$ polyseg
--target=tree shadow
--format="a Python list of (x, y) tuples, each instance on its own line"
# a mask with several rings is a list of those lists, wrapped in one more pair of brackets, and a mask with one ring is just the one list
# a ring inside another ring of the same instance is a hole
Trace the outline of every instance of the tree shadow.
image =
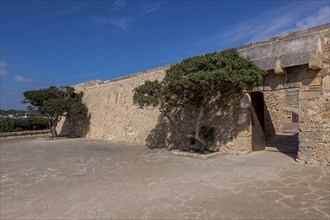
[(73, 120), (69, 117), (70, 118), (64, 118), (64, 120), (61, 131), (60, 130), (59, 136), (74, 137), (86, 137), (89, 131), (90, 127), (90, 125), (91, 113), (87, 113), (84, 117), (79, 120)]
[[(185, 150), (190, 151), (195, 149), (199, 149), (198, 143), (190, 140), (186, 134), (193, 134), (195, 128), (198, 112), (198, 108), (188, 108), (177, 107), (159, 115), (157, 125), (151, 131), (146, 139), (147, 146), (150, 148), (167, 148), (170, 150), (177, 149), (185, 151)], [(210, 104), (206, 109), (202, 125), (213, 129), (214, 133), (214, 139), (208, 141), (207, 144), (210, 151), (215, 151), (229, 149), (234, 149), (233, 145), (236, 145), (235, 140), (242, 131), (247, 130), (245, 125), (238, 126), (239, 116), (242, 112), (242, 110), (239, 106), (240, 100), (244, 93), (234, 93), (226, 97), (225, 97)], [(173, 126), (169, 119), (165, 116), (166, 114), (170, 116), (175, 124), (175, 126)], [(185, 132), (180, 132), (179, 130), (183, 131)]]
[(266, 145), (269, 151), (278, 151), (296, 160), (297, 156), (299, 143), (298, 138), (298, 133), (285, 133), (281, 134), (275, 135), (266, 139)]

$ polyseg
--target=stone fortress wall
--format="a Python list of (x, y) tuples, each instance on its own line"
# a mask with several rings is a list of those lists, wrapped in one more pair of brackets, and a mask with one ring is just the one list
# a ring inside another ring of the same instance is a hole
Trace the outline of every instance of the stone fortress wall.
[[(89, 115), (88, 121), (81, 126), (87, 127), (84, 137), (94, 139), (107, 140), (119, 143), (124, 143), (141, 145), (145, 145), (147, 136), (156, 125), (159, 114), (158, 108), (140, 109), (133, 104), (133, 89), (139, 85), (143, 84), (147, 80), (161, 80), (165, 74), (165, 70), (169, 67), (163, 67), (153, 70), (106, 82), (96, 81), (92, 81), (74, 86), (77, 91), (84, 91), (83, 101), (86, 105), (88, 109)], [(65, 126), (58, 125), (59, 129), (61, 135), (70, 135), (74, 132), (71, 125)], [(76, 135), (80, 135), (79, 127)]]
[[(254, 43), (237, 48), (238, 52), (244, 57), (248, 57), (261, 68), (267, 70), (268, 74), (265, 78), (263, 85), (245, 93), (235, 95), (232, 102), (224, 111), (220, 112), (224, 106), (220, 103), (214, 110), (213, 114), (218, 117), (212, 118), (212, 126), (215, 126), (217, 137), (216, 143), (222, 151), (233, 154), (246, 154), (254, 150), (260, 150), (264, 147), (255, 146), (256, 139), (263, 139), (256, 134), (265, 133), (266, 137), (281, 133), (283, 123), (288, 121), (287, 116), (291, 114), (291, 119), (299, 122), (299, 150), (298, 155), (299, 159), (308, 163), (329, 164), (330, 158), (330, 78), (329, 74), (330, 40), (330, 26), (329, 24)], [(76, 90), (84, 92), (83, 100), (88, 108), (89, 116), (87, 121), (75, 128), (67, 121), (62, 121), (59, 127), (59, 131), (62, 135), (75, 133), (93, 139), (109, 140), (115, 142), (143, 145), (150, 144), (150, 139), (155, 139), (154, 143), (161, 145), (166, 144), (181, 144), (176, 140), (171, 140), (174, 131), (168, 129), (160, 128), (163, 122), (157, 108), (140, 109), (132, 104), (133, 89), (147, 80), (161, 80), (164, 76), (168, 66), (105, 82), (95, 81), (83, 83), (75, 86)], [(251, 97), (258, 92), (263, 94), (264, 106), (262, 117), (259, 127), (255, 127), (259, 113), (253, 109)], [(192, 126), (188, 121), (183, 126)], [(227, 128), (230, 124), (234, 128)]]

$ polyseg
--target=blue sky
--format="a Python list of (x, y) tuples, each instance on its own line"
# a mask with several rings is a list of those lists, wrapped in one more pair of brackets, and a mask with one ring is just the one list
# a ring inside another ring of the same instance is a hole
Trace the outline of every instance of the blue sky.
[(1, 55), (0, 59), (1, 95), (1, 109), (25, 109), (26, 105), (20, 104), (25, 90), (46, 88), (52, 85), (58, 86), (73, 85), (82, 82), (96, 79), (107, 80), (173, 63), (192, 56), (238, 46), (314, 26), (329, 23), (329, 1), (287, 1), (283, 0), (269, 1), (265, 0), (227, 1), (218, 0), (206, 1), (131, 1), (125, 0), (109, 1), (68, 1), (55, 0), (47, 1), (26, 1), (1, 0)]

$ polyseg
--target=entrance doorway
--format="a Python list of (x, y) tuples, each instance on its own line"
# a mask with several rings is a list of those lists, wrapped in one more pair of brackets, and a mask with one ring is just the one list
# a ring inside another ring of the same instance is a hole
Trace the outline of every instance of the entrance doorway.
[(265, 133), (264, 112), (264, 104), (265, 106), (263, 93), (259, 92), (252, 92), (250, 94), (252, 106), (251, 105), (252, 123), (252, 150), (255, 151), (261, 150), (265, 149)]
[(299, 113), (298, 108), (287, 106), (283, 106), (280, 112), (284, 112), (280, 116), (280, 125), (281, 130), (275, 134), (271, 136), (266, 136), (266, 151), (274, 151), (283, 153), (295, 159), (296, 159), (299, 147), (299, 142), (298, 138), (299, 130)]

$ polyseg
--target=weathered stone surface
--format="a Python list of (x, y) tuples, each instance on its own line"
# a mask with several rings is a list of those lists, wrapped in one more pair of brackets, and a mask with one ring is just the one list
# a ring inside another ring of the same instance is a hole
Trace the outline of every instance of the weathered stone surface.
[(260, 68), (266, 70), (270, 70), (274, 69), (275, 63), (277, 59), (276, 55), (271, 57), (267, 57), (253, 60), (254, 63)]
[(322, 80), (322, 90), (325, 92), (330, 92), (330, 76), (325, 76)]
[(246, 56), (254, 60), (254, 59), (258, 59), (270, 56), (270, 44), (267, 45), (259, 46), (258, 46), (246, 49)]
[(265, 125), (265, 133), (266, 137), (269, 136), (267, 137), (277, 134), (275, 133), (280, 133), (282, 130), (281, 116), (282, 116), (281, 100), (278, 93), (274, 91), (264, 91), (264, 95), (265, 107), (264, 111)]
[(231, 154), (239, 155), (243, 155), (248, 154), (252, 152), (252, 147), (251, 149), (252, 143), (252, 137), (250, 136), (251, 137), (247, 136), (249, 137), (238, 137), (236, 141), (237, 141), (236, 150)]
[(251, 116), (247, 113), (249, 112), (243, 112), (239, 115), (238, 124), (243, 125), (241, 124), (246, 124), (248, 122), (249, 118), (247, 117)]
[[(241, 55), (250, 57), (259, 67), (268, 71), (268, 75), (264, 78), (264, 84), (249, 91), (261, 91), (264, 95), (264, 124), (266, 136), (281, 134), (284, 123), (294, 119), (293, 112), (299, 120), (300, 143), (299, 159), (311, 163), (318, 163), (325, 164), (330, 153), (325, 153), (329, 146), (330, 140), (330, 127), (328, 118), (330, 117), (330, 84), (329, 80), (330, 44), (330, 24), (254, 43), (237, 48)], [(89, 110), (90, 116), (86, 122), (78, 127), (70, 128), (70, 123), (64, 122), (59, 127), (62, 134), (83, 132), (87, 138), (96, 139), (104, 139), (119, 142), (139, 144), (143, 145), (153, 143), (153, 147), (168, 147), (185, 146), (187, 138), (170, 128), (169, 121), (161, 117), (157, 108), (140, 109), (132, 104), (133, 89), (147, 80), (161, 80), (164, 76), (166, 67), (105, 82), (93, 81), (74, 86), (77, 90), (84, 92), (84, 100)], [(250, 107), (250, 101), (239, 94), (234, 94), (229, 99), (215, 105), (208, 110), (212, 117), (205, 118), (205, 123), (215, 128), (215, 145), (220, 147), (220, 151), (232, 154), (244, 154), (252, 151), (252, 125)], [(181, 126), (189, 132), (193, 132), (195, 111), (191, 109), (184, 114), (180, 111), (174, 112)]]
[(281, 59), (280, 58), (276, 60), (274, 70), (275, 74), (285, 74), (287, 72), (286, 69), (283, 68), (282, 65)]
[(283, 108), (284, 110), (288, 110), (297, 114), (299, 114), (299, 89), (293, 88), (295, 89), (293, 89), (289, 88), (291, 89), (286, 89), (284, 93)]
[(322, 141), (324, 139), (324, 135), (323, 132), (319, 131), (310, 131), (308, 132), (302, 132), (299, 134), (299, 138), (303, 143), (303, 139), (313, 140), (317, 140)]
[[(248, 45), (237, 48), (240, 54), (245, 57), (246, 56), (253, 60), (259, 67), (263, 69), (268, 70), (274, 69), (275, 65), (276, 59), (280, 57), (282, 59), (282, 63), (281, 67), (283, 68), (305, 64), (311, 63), (311, 67), (316, 68), (319, 61), (317, 57), (310, 56), (322, 50), (321, 48), (322, 46), (322, 39), (325, 39), (324, 34), (329, 27), (329, 24), (317, 28), (305, 30), (293, 33), (287, 35), (281, 36), (258, 42), (253, 43)], [(328, 57), (325, 54), (324, 58)]]
[(240, 100), (240, 108), (245, 109), (250, 108), (251, 104), (251, 98), (249, 94), (244, 94), (242, 98)]
[(304, 123), (304, 121), (300, 120), (299, 126), (299, 130), (302, 132), (318, 131), (323, 130), (323, 125), (321, 123), (317, 122), (310, 122)]
[(309, 99), (313, 99), (312, 100), (320, 97), (321, 93), (321, 91), (319, 87), (318, 86), (317, 90), (305, 91), (301, 91), (299, 97), (299, 99), (305, 100)]
[(278, 55), (277, 56), (285, 54), (289, 54), (299, 52), (297, 53), (304, 52), (309, 52), (317, 50), (319, 47), (319, 39), (317, 35), (303, 36), (298, 36), (300, 35), (287, 39), (279, 40), (280, 41), (271, 44), (271, 55), (274, 56)]
[(286, 76), (285, 74), (275, 74), (275, 78), (274, 76), (275, 81), (275, 85), (274, 85), (276, 90), (283, 89), (285, 87), (286, 83), (285, 84)]
[[(82, 84), (75, 86), (76, 90), (84, 92), (83, 101), (87, 106), (89, 114), (91, 115), (88, 125), (88, 130), (85, 136), (88, 138), (110, 140), (115, 142), (119, 142), (139, 144), (145, 144), (145, 139), (156, 125), (159, 114), (158, 108), (140, 109), (133, 105), (133, 89), (137, 86), (141, 84), (146, 80), (162, 79), (165, 73), (166, 67), (157, 69), (144, 73), (125, 78), (119, 81), (110, 81), (106, 83), (94, 83), (91, 87), (89, 82), (87, 84)], [(69, 134), (72, 132), (72, 128), (64, 121), (63, 126), (59, 125), (60, 134)]]
[(263, 86), (264, 86), (263, 90), (271, 90), (275, 89), (275, 75), (274, 71), (269, 71), (267, 75), (264, 77)]
[(305, 85), (316, 86), (320, 86), (321, 84), (321, 80), (323, 79), (319, 76), (318, 76), (314, 78), (305, 78), (302, 80), (302, 84)]
[(303, 51), (301, 52), (294, 52), (286, 54), (280, 56), (282, 68), (293, 66), (296, 66), (304, 64), (308, 64), (310, 59), (310, 52)]
[(322, 53), (318, 52), (314, 52), (316, 53), (311, 54), (309, 62), (309, 68), (314, 69), (322, 69), (323, 65), (323, 57)]

